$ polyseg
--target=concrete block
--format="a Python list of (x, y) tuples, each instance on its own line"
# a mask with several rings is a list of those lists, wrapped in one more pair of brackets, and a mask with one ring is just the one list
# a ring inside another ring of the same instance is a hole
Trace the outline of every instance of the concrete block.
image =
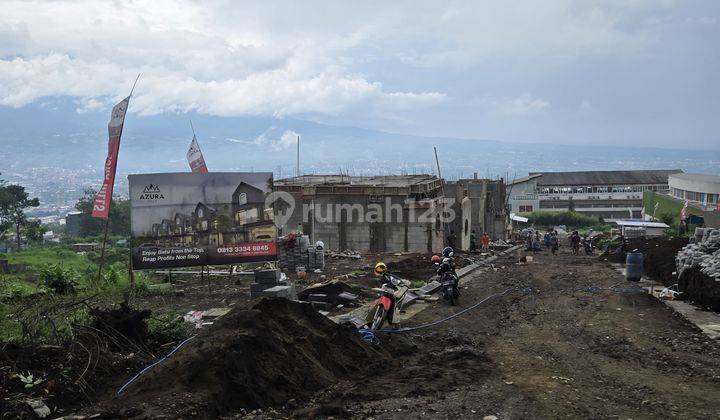
[(338, 295), (338, 298), (343, 300), (350, 301), (355, 301), (358, 299), (358, 295), (351, 293), (347, 292), (343, 292)]
[(327, 302), (312, 301), (311, 304), (315, 310), (329, 310), (332, 308), (332, 304)]
[(289, 299), (291, 290), (290, 286), (275, 286), (265, 290), (259, 293), (262, 296), (277, 297)]
[(328, 298), (327, 294), (310, 294), (307, 296), (307, 300), (311, 302), (324, 302), (328, 300)]

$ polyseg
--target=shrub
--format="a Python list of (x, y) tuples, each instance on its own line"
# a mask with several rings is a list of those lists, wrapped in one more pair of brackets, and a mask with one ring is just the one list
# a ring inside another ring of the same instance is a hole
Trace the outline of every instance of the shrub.
[(661, 213), (659, 217), (660, 222), (667, 224), (669, 226), (673, 226), (674, 222), (674, 216), (670, 213)]
[(587, 227), (591, 226), (598, 225), (599, 221), (597, 218), (572, 211), (558, 212), (535, 211), (526, 215), (528, 218), (530, 223), (540, 226), (550, 227), (558, 225), (565, 225), (569, 228)]
[(103, 279), (106, 285), (109, 286), (113, 286), (117, 285), (120, 279), (120, 276), (118, 272), (111, 266), (110, 266), (103, 275)]
[(168, 342), (181, 341), (189, 336), (189, 324), (185, 323), (182, 317), (168, 314), (157, 317), (159, 318), (150, 317), (147, 322), (149, 332), (149, 336), (159, 344), (163, 344)]
[(59, 265), (50, 265), (43, 268), (40, 274), (40, 279), (47, 288), (58, 294), (66, 294), (73, 293), (78, 283), (77, 280), (77, 275), (72, 269), (65, 269)]
[(17, 302), (21, 300), (26, 296), (30, 294), (29, 288), (20, 284), (16, 283), (10, 283), (4, 286), (0, 292), (0, 300), (4, 302)]

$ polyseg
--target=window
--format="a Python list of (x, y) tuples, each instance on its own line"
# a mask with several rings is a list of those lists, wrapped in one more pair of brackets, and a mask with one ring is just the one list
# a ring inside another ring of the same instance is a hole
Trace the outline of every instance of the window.
[(533, 210), (533, 206), (531, 205), (520, 205), (519, 208), (519, 212), (532, 212)]
[(238, 195), (238, 204), (241, 206), (245, 204), (247, 204), (247, 194), (244, 192), (243, 192)]

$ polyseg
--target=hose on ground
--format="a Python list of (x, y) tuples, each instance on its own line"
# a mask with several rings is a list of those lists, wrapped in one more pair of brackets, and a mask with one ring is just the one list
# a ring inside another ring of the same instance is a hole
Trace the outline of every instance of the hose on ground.
[(116, 395), (121, 395), (127, 387), (140, 377), (145, 373), (155, 366), (159, 364), (175, 353), (180, 349), (188, 342), (195, 338), (196, 334), (183, 341), (177, 346), (169, 353), (165, 356), (143, 369), (138, 373), (134, 376), (117, 391)]

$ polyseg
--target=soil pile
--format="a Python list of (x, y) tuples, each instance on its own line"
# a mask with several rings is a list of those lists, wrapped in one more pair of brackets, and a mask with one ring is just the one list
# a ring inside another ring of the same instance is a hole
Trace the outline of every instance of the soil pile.
[(123, 302), (116, 308), (106, 309), (96, 308), (90, 309), (90, 314), (93, 320), (91, 325), (97, 330), (104, 333), (120, 342), (130, 341), (141, 345), (147, 342), (149, 334), (148, 328), (146, 320), (151, 314), (151, 310), (137, 310), (130, 307), (127, 302)]
[(684, 270), (678, 282), (678, 289), (684, 292), (683, 298), (716, 312), (720, 312), (720, 283), (700, 271), (702, 267), (694, 266)]
[[(419, 255), (413, 256), (396, 261), (387, 263), (388, 271), (404, 279), (413, 280), (427, 280), (435, 276), (437, 268), (430, 260), (432, 255)], [(456, 266), (459, 268), (466, 264), (463, 260), (456, 259)]]
[(676, 272), (675, 259), (676, 255), (684, 246), (688, 244), (688, 239), (676, 237), (668, 239), (661, 238), (657, 238), (647, 241), (644, 253), (644, 269), (649, 276), (660, 281), (667, 286), (671, 285), (677, 282), (677, 277), (671, 273)]
[(369, 373), (374, 365), (387, 359), (387, 355), (363, 342), (355, 330), (336, 325), (312, 309), (311, 305), (280, 299), (264, 299), (244, 304), (217, 321), (213, 326), (202, 332), (171, 357), (148, 372), (129, 387), (121, 397), (107, 404), (115, 417), (149, 417), (160, 415), (175, 417), (211, 416), (243, 408), (250, 409), (284, 405), (291, 399), (303, 402), (316, 392), (342, 379)]
[[(627, 250), (632, 251), (636, 250), (644, 254), (644, 270), (646, 274), (654, 279), (658, 280), (667, 286), (671, 285), (677, 282), (677, 278), (672, 274), (676, 270), (675, 263), (675, 257), (680, 250), (688, 243), (688, 239), (679, 237), (669, 238), (658, 237), (649, 239), (645, 238), (636, 238), (628, 240)], [(625, 263), (626, 259), (626, 253), (614, 253), (607, 256), (601, 256), (602, 259), (606, 258), (612, 262)]]

